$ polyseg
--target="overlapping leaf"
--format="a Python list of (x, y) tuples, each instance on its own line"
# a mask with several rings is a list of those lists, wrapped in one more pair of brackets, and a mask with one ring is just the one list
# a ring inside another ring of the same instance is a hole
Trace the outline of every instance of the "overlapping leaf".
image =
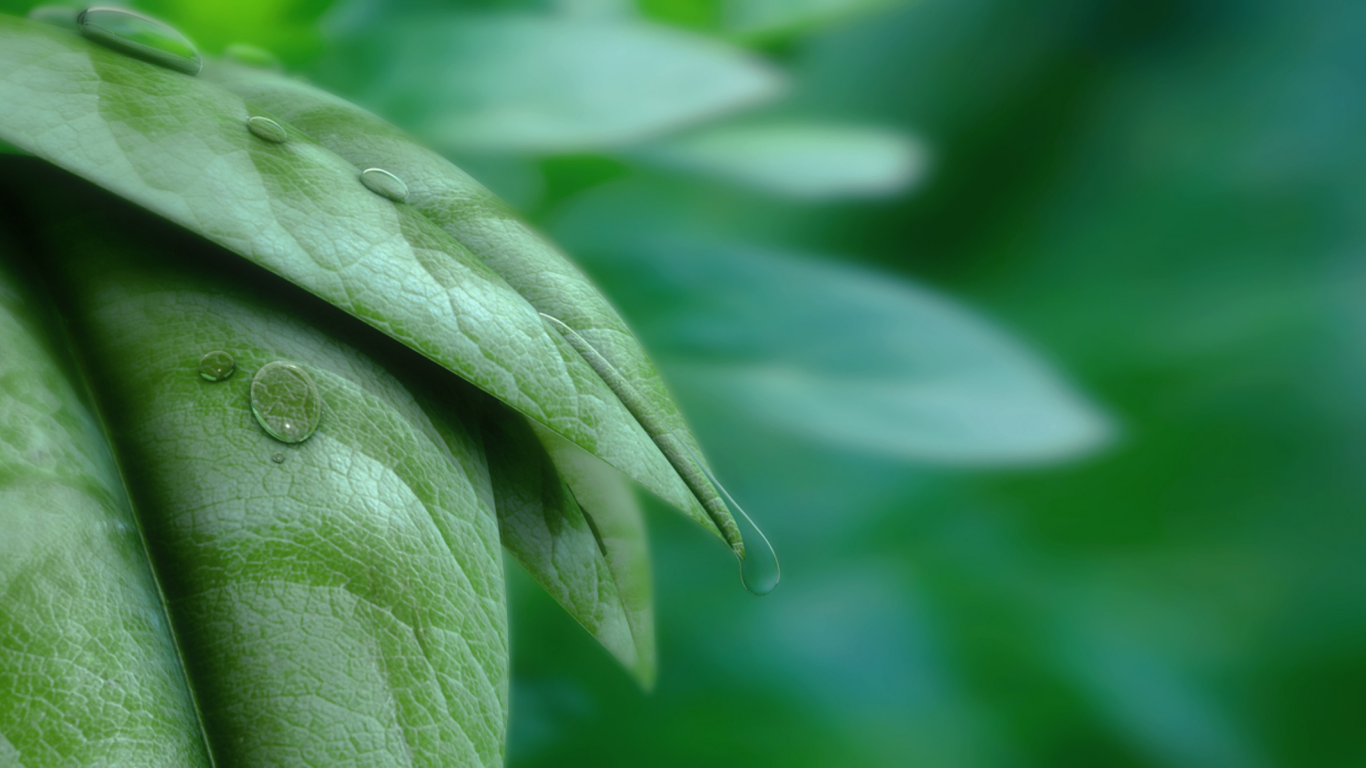
[[(439, 403), (425, 393), (429, 365), (300, 290), (263, 276), (258, 268), (86, 186), (31, 160), (20, 168), (44, 199), (26, 209), (41, 262), (56, 286), (91, 387), (96, 389), (177, 638), (205, 739), (216, 764), (340, 764), (360, 758), (406, 755), (415, 764), (501, 765), (508, 689), (506, 616), (496, 523), (477, 425), (461, 422), (487, 399), (469, 387), (445, 388)], [(315, 379), (325, 403), (321, 425), (309, 440), (288, 446), (269, 437), (253, 420), (251, 374), (275, 359), (297, 363)], [(82, 637), (49, 610), (69, 598), (47, 589), (30, 596), (39, 619), (28, 630), (61, 644)], [(222, 348), (236, 357), (238, 373), (225, 381), (209, 382), (198, 373), (201, 354)], [(25, 669), (36, 645), (28, 642), (1, 657), (8, 670)], [(57, 722), (65, 728), (86, 704), (68, 698)], [(118, 697), (117, 716), (103, 726), (121, 734), (128, 702)], [(42, 578), (59, 572), (41, 561), (25, 573)], [(82, 733), (68, 733), (50, 743), (87, 743)], [(25, 719), (17, 733), (33, 726), (35, 713), (19, 702)], [(98, 752), (92, 764), (108, 764), (108, 752)], [(52, 653), (53, 663), (82, 656)], [(129, 685), (116, 676), (103, 685)]]
[[(687, 438), (657, 379), (616, 318), (582, 278), (536, 238), (454, 168), (442, 162), (426, 173), (417, 165), (438, 160), (404, 143), (396, 132), (353, 110), (337, 123), (313, 125), (307, 134), (291, 126), (286, 144), (265, 143), (246, 132), (245, 121), (257, 110), (240, 96), (208, 82), (133, 60), (56, 29), (0, 16), (0, 101), (8, 106), (0, 121), (0, 137), (58, 164), (281, 275), (427, 356), (602, 459), (718, 531), (740, 552), (742, 543), (727, 510), (703, 475), (668, 447)], [(407, 178), (415, 205), (394, 204), (359, 185), (357, 161), (367, 152)], [(548, 330), (540, 311), (565, 321), (608, 361), (608, 371), (590, 362), (565, 335)], [(622, 403), (623, 387), (609, 375), (617, 373), (648, 407), (633, 412)], [(337, 139), (338, 133), (373, 129), (376, 139)], [(481, 249), (478, 257), (448, 231), (453, 228)], [(562, 292), (563, 305), (537, 293), (540, 289)], [(298, 90), (275, 93), (282, 100), (306, 95)], [(582, 321), (573, 312), (581, 300), (588, 307)], [(479, 257), (498, 262), (501, 276)], [(504, 278), (517, 279), (526, 299)]]

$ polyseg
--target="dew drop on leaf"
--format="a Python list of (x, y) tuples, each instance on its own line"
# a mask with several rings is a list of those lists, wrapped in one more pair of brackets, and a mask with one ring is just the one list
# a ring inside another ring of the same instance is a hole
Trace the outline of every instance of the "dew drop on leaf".
[(744, 557), (738, 557), (742, 584), (753, 594), (763, 596), (775, 590), (781, 578), (781, 567), (775, 550), (767, 537), (694, 452), (688, 449), (696, 465), (718, 490), (726, 502), (746, 544)]
[(288, 138), (285, 129), (277, 122), (269, 118), (261, 116), (253, 116), (248, 119), (247, 126), (250, 132), (255, 136), (269, 143), (284, 143)]
[(251, 387), (251, 406), (253, 415), (262, 428), (271, 436), (285, 443), (298, 443), (307, 439), (319, 425), (323, 410), (322, 396), (312, 378), (299, 365), (278, 361), (263, 366), (254, 376)]
[(230, 353), (222, 350), (216, 350), (205, 353), (200, 359), (198, 368), (200, 376), (211, 382), (220, 382), (232, 376), (236, 368), (236, 361)]
[(274, 463), (283, 463), (285, 460), (285, 456), (283, 452), (276, 452), (272, 454), (271, 459)]
[(395, 202), (405, 202), (409, 193), (406, 184), (394, 174), (379, 168), (371, 168), (363, 171), (360, 178), (367, 188), (374, 192)]
[(202, 67), (201, 57), (192, 43), (172, 27), (149, 17), (120, 8), (97, 7), (84, 10), (77, 18), (76, 23), (82, 35), (109, 48), (186, 74), (197, 75)]

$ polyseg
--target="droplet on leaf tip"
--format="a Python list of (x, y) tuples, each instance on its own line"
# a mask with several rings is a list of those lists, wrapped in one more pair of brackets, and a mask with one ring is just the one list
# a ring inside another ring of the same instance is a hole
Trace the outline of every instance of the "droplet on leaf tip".
[(379, 168), (369, 168), (362, 172), (360, 178), (363, 184), (373, 192), (395, 202), (405, 202), (408, 195), (408, 189), (406, 183), (390, 172)]
[(186, 37), (170, 26), (149, 17), (122, 8), (96, 7), (81, 12), (76, 19), (76, 25), (82, 35), (111, 49), (190, 75), (197, 75), (202, 67), (202, 59), (194, 46)]

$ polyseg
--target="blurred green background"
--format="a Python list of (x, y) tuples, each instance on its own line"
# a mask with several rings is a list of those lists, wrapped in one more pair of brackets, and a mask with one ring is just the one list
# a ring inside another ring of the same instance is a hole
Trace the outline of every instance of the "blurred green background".
[(1366, 13), (1360, 1), (1158, 0), (472, 0), (464, 3), (301, 0), (148, 0), (135, 6), (177, 25), (211, 54), (240, 42), (274, 51), (287, 67), (386, 116), (458, 162), (565, 246), (609, 293), (658, 359), (722, 477), (765, 529), (782, 556), (784, 583), (764, 599), (744, 592), (725, 547), (662, 507), (650, 516), (661, 652), (658, 688), (646, 694), (515, 565), (509, 565), (513, 602), (512, 766), (1366, 766)]

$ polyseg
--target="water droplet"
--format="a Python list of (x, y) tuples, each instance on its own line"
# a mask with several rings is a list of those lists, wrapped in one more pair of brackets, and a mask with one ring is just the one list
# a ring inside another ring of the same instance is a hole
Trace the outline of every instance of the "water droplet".
[(283, 143), (287, 141), (287, 134), (284, 128), (277, 122), (269, 118), (261, 116), (253, 116), (248, 119), (247, 126), (251, 133), (262, 140), (271, 143)]
[(363, 171), (360, 178), (368, 189), (395, 202), (405, 202), (409, 193), (406, 184), (394, 174), (379, 168), (371, 168)]
[(276, 452), (271, 456), (271, 460), (275, 463), (283, 463), (285, 460), (285, 454), (282, 452)]
[(60, 27), (72, 31), (76, 30), (77, 18), (79, 10), (70, 6), (50, 5), (33, 7), (26, 15), (27, 19)]
[(222, 350), (216, 350), (204, 354), (199, 361), (199, 374), (205, 379), (212, 382), (220, 382), (232, 376), (236, 368), (236, 361), (230, 353)]
[(307, 439), (319, 425), (323, 410), (322, 397), (311, 377), (298, 365), (276, 361), (263, 366), (256, 374), (251, 385), (251, 405), (253, 414), (260, 425), (269, 435), (285, 443), (298, 443)]
[(223, 51), (223, 57), (243, 65), (261, 69), (266, 69), (278, 71), (282, 70), (283, 66), (279, 59), (271, 52), (257, 46), (245, 43), (234, 43), (227, 45)]
[(96, 7), (81, 12), (76, 21), (79, 30), (86, 37), (107, 47), (186, 74), (197, 75), (202, 67), (202, 61), (193, 44), (175, 29), (157, 20), (120, 8)]
[(767, 595), (775, 589), (781, 579), (781, 567), (775, 551), (768, 538), (695, 453), (684, 444), (685, 449), (692, 455), (696, 465), (719, 492), (728, 505), (745, 543), (745, 553), (744, 557), (737, 555), (742, 583), (748, 591), (756, 595)]

